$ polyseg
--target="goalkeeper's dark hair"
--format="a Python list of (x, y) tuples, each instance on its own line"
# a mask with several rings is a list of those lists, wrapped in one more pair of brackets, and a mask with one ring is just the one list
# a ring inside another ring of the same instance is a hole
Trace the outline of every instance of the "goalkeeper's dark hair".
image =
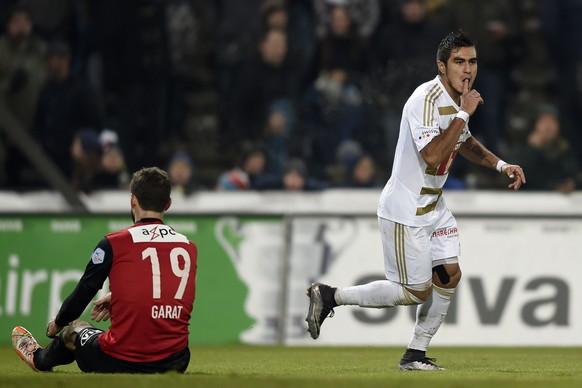
[(441, 61), (446, 65), (448, 60), (450, 57), (452, 52), (456, 52), (463, 47), (476, 47), (476, 42), (464, 30), (458, 29), (457, 31), (451, 32), (443, 38), (438, 47), (436, 57), (437, 61)]
[(162, 212), (166, 210), (170, 200), (171, 186), (171, 182), (167, 173), (158, 167), (145, 167), (133, 173), (130, 185), (130, 192), (137, 197), (140, 207), (144, 210)]

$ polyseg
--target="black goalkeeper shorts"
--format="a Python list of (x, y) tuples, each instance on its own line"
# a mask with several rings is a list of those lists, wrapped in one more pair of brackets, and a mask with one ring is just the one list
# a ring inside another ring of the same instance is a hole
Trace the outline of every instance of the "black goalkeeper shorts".
[(75, 341), (76, 348), (74, 352), (75, 358), (79, 367), (83, 372), (106, 373), (162, 373), (170, 371), (184, 372), (188, 366), (190, 359), (190, 352), (188, 347), (161, 360), (153, 362), (144, 363), (130, 362), (113, 357), (101, 351), (98, 340), (98, 336), (105, 332), (93, 327), (88, 327), (81, 330)]

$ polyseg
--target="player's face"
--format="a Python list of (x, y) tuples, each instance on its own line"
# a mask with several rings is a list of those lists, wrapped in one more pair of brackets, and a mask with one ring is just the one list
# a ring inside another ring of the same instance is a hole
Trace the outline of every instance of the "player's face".
[(442, 62), (437, 63), (441, 74), (441, 78), (446, 88), (454, 99), (462, 94), (463, 84), (467, 79), (469, 82), (469, 89), (471, 89), (477, 75), (477, 57), (475, 47), (462, 47), (457, 51), (451, 53), (446, 65)]

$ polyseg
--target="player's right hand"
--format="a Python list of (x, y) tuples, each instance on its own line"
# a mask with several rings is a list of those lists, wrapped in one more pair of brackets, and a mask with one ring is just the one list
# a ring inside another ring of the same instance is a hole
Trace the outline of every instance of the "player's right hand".
[(91, 314), (91, 319), (97, 322), (103, 321), (107, 321), (110, 317), (110, 308), (111, 292), (110, 292), (104, 296), (96, 301), (93, 302), (94, 306), (91, 311), (90, 316)]
[(478, 106), (484, 104), (484, 101), (479, 92), (478, 93), (475, 89), (469, 90), (469, 81), (468, 79), (463, 82), (463, 88), (461, 98), (461, 104), (460, 109), (471, 115), (475, 112)]

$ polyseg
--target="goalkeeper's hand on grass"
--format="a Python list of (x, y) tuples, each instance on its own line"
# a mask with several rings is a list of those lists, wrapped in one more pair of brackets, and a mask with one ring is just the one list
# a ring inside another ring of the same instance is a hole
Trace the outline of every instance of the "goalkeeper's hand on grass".
[(110, 317), (110, 308), (111, 292), (110, 292), (104, 296), (96, 301), (93, 302), (94, 305), (91, 311), (90, 316), (91, 314), (91, 319), (97, 322), (103, 321), (107, 321)]

